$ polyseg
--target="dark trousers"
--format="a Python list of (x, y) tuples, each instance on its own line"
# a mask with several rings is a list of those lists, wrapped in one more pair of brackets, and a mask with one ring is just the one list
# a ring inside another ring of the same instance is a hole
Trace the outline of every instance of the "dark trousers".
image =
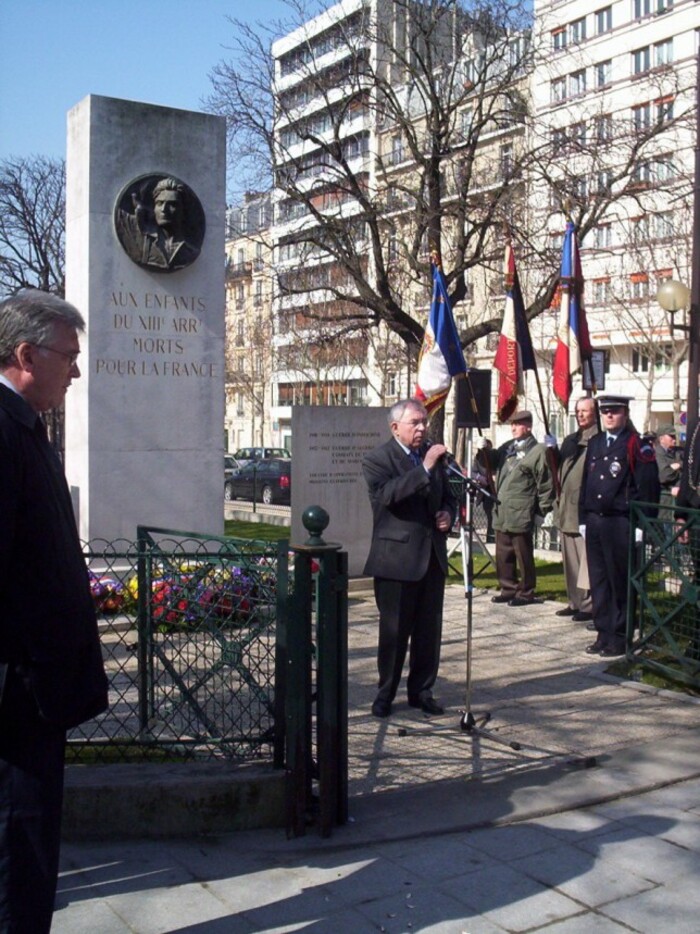
[(0, 930), (5, 934), (44, 934), (50, 930), (58, 874), (65, 743), (65, 731), (41, 719), (30, 691), (20, 673), (9, 666), (0, 708)]
[[(521, 597), (527, 599), (534, 597), (536, 582), (536, 574), (534, 560), (534, 549), (532, 532), (520, 533), (511, 533), (496, 530), (496, 569), (502, 596)], [(518, 579), (518, 568), (521, 573)]]
[(409, 673), (407, 681), (407, 693), (410, 700), (430, 698), (439, 667), (444, 593), (444, 573), (433, 551), (426, 575), (419, 581), (399, 581), (383, 578), (375, 578), (374, 589), (379, 618), (378, 670), (379, 680), (377, 699), (389, 703), (394, 699), (400, 681), (408, 645), (410, 639)]
[(586, 517), (586, 543), (593, 616), (600, 641), (606, 646), (620, 648), (625, 644), (626, 632), (630, 524), (628, 516), (599, 516), (589, 512)]

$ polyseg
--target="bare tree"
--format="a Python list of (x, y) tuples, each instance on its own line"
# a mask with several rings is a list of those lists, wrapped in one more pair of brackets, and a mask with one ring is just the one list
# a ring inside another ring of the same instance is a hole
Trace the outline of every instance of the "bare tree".
[[(346, 332), (384, 325), (415, 353), (421, 344), (427, 312), (430, 248), (440, 250), (454, 308), (466, 299), (469, 271), (478, 269), (490, 282), (482, 302), (467, 309), (460, 335), (464, 346), (500, 328), (503, 304), (488, 300), (502, 295), (503, 228), (509, 227), (527, 283), (528, 316), (531, 320), (549, 307), (556, 288), (559, 252), (549, 233), (552, 219), (567, 205), (582, 236), (598, 225), (617, 202), (629, 196), (651, 140), (668, 127), (669, 119), (635, 127), (631, 121), (601, 113), (584, 134), (574, 128), (551, 130), (534, 121), (527, 82), (536, 64), (550, 57), (550, 49), (533, 46), (531, 7), (525, 0), (464, 3), (459, 0), (394, 0), (392, 4), (366, 5), (355, 16), (332, 25), (323, 38), (324, 46), (343, 50), (328, 67), (319, 53), (318, 35), (304, 29), (310, 13), (303, 3), (289, 3), (292, 21), (256, 29), (234, 20), (234, 58), (215, 67), (209, 107), (229, 117), (230, 149), (238, 169), (252, 164), (255, 175), (238, 182), (256, 188), (266, 179), (275, 186), (278, 221), (296, 221), (285, 245), (295, 247), (297, 263), (321, 277), (284, 275), (280, 284), (284, 294), (319, 296), (321, 310), (333, 301), (343, 309), (343, 320), (325, 321)], [(290, 67), (303, 81), (285, 85), (281, 80), (282, 52), (275, 61), (269, 44), (295, 27), (305, 36)], [(349, 131), (359, 113), (372, 132), (366, 136)], [(322, 257), (336, 272), (320, 272), (318, 258)]]
[(39, 156), (27, 158), (3, 160), (0, 164), (0, 285), (5, 293), (28, 287), (36, 288), (63, 296), (65, 288), (65, 161)]

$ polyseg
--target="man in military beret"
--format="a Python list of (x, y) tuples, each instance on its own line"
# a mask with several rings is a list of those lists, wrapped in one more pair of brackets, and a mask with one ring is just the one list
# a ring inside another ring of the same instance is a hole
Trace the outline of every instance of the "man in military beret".
[(625, 654), (630, 526), (630, 502), (634, 500), (658, 504), (660, 488), (654, 450), (650, 441), (643, 441), (630, 423), (629, 414), (630, 397), (606, 395), (598, 398), (602, 430), (588, 442), (579, 502), (580, 532), (585, 537), (594, 620), (598, 638), (586, 650), (588, 654), (612, 657)]
[(553, 480), (547, 461), (545, 446), (537, 442), (532, 433), (533, 418), (531, 412), (523, 410), (512, 415), (510, 422), (513, 439), (494, 451), (487, 451), (488, 442), (481, 436), (476, 443), (477, 450), (484, 450), (492, 467), (496, 472), (497, 503), (493, 522), (496, 544), (496, 567), (501, 593), (492, 598), (493, 602), (519, 606), (540, 602), (535, 595), (536, 578), (533, 535), (536, 515), (543, 516), (551, 511), (554, 497)]

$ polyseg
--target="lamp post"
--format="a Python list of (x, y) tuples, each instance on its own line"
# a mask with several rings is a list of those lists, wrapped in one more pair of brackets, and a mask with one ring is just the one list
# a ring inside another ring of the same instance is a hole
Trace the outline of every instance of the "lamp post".
[[(671, 335), (675, 331), (685, 332), (688, 336), (688, 377), (687, 412), (688, 424), (698, 417), (698, 382), (700, 354), (698, 352), (698, 336), (697, 305), (691, 301), (691, 292), (685, 284), (677, 280), (667, 279), (660, 284), (656, 294), (657, 301), (662, 308), (669, 313)], [(675, 322), (675, 314), (679, 311), (686, 310), (690, 305), (690, 320), (688, 324)]]
[[(690, 290), (682, 283), (672, 280), (668, 280), (662, 283), (657, 292), (657, 299), (662, 308), (671, 314), (671, 334), (675, 329), (688, 332), (688, 376), (687, 417), (688, 425), (694, 424), (698, 417), (698, 385), (700, 374), (700, 184), (700, 47), (697, 52), (696, 69), (696, 112), (694, 176), (694, 202), (692, 235), (691, 286)], [(673, 313), (687, 307), (689, 303), (690, 309), (688, 325), (674, 325)]]

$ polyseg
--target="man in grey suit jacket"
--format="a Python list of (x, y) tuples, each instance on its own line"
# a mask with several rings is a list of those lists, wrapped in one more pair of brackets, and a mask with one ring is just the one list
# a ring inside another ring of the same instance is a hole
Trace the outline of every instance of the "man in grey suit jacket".
[(373, 537), (364, 572), (374, 577), (375, 598), (379, 612), (378, 692), (371, 711), (377, 717), (388, 717), (398, 687), (409, 642), (410, 653), (407, 689), (409, 705), (430, 714), (439, 714), (444, 711), (431, 695), (439, 665), (445, 576), (448, 572), (446, 538), (456, 515), (456, 501), (450, 490), (442, 458), (448, 452), (443, 444), (426, 444), (427, 412), (420, 402), (411, 399), (398, 402), (390, 409), (388, 421), (393, 438), (364, 457), (363, 468), (373, 512)]

